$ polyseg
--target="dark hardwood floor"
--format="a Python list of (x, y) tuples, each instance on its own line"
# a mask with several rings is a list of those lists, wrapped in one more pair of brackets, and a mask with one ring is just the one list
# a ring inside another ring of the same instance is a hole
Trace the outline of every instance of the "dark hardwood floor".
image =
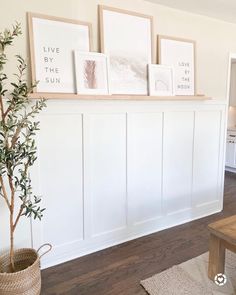
[(220, 218), (236, 214), (236, 175), (231, 173), (226, 173), (225, 186), (224, 210), (220, 213), (169, 229), (113, 247), (63, 264), (47, 269), (42, 272), (42, 294), (49, 295), (61, 294), (78, 295), (145, 295), (146, 293), (139, 284), (140, 280), (147, 278), (172, 266), (183, 262), (201, 254), (208, 250), (208, 235), (207, 224)]

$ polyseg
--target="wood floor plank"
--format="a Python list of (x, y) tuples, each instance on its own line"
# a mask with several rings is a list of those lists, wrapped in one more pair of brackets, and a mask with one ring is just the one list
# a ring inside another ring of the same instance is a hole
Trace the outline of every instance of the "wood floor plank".
[(208, 224), (221, 218), (230, 216), (236, 214), (236, 175), (232, 173), (227, 173), (225, 181), (224, 204), (224, 209), (222, 212), (191, 222), (144, 237), (95, 253), (80, 258), (42, 271), (42, 294), (45, 295), (116, 295), (145, 295), (146, 293), (139, 283), (140, 281), (164, 270), (176, 264), (181, 263), (201, 254), (208, 251), (209, 233), (207, 227)]

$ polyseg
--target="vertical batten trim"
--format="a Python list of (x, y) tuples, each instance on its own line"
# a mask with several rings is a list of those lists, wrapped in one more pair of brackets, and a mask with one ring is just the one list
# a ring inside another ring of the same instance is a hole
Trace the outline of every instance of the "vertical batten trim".
[(81, 166), (82, 184), (82, 200), (83, 206), (82, 204), (83, 212), (82, 211), (83, 218), (83, 240), (85, 240), (85, 182), (84, 184), (85, 175), (84, 166), (85, 168), (84, 159), (84, 114), (81, 114), (81, 141), (82, 147), (81, 152), (82, 168)]
[(128, 227), (130, 222), (129, 213), (129, 207), (128, 190), (128, 158), (128, 114), (126, 111), (125, 116), (125, 139), (126, 151), (125, 149), (126, 154), (125, 161), (126, 165), (125, 169), (126, 169), (126, 187), (126, 226)]
[[(219, 133), (218, 150), (218, 163), (217, 180), (217, 200), (220, 200), (221, 187), (220, 189), (219, 187), (221, 175), (220, 170), (220, 166), (223, 166), (222, 169), (225, 165), (225, 161), (223, 153), (224, 152), (224, 148), (226, 145), (226, 140), (225, 136), (220, 136), (223, 135), (223, 130), (222, 126), (223, 122), (222, 110), (219, 110), (220, 119), (219, 126)], [(222, 143), (221, 138), (224, 138), (224, 146), (223, 148)], [(224, 183), (224, 182), (222, 179), (221, 182), (222, 186)], [(223, 205), (223, 197), (222, 199), (222, 207)]]
[(83, 212), (83, 218), (84, 222), (83, 226), (84, 234), (84, 238), (85, 240), (89, 240), (91, 236), (91, 207), (90, 192), (88, 192), (89, 185), (88, 184), (88, 180), (89, 176), (88, 169), (89, 163), (87, 150), (88, 144), (88, 118), (89, 114), (83, 113), (83, 122), (82, 120), (83, 126), (82, 124), (83, 132), (83, 163), (82, 161), (83, 167), (83, 201), (84, 205)]
[(191, 186), (190, 204), (190, 205), (192, 209), (193, 208), (197, 205), (194, 202), (193, 197), (194, 181), (194, 172), (195, 156), (195, 145), (196, 133), (195, 135), (196, 127), (196, 116), (197, 110), (193, 111), (193, 134), (192, 139), (193, 137), (192, 144), (192, 165)]
[(162, 112), (162, 134), (161, 139), (162, 137), (161, 158), (161, 216), (166, 215), (167, 215), (166, 209), (164, 203), (164, 136), (165, 118), (165, 114), (166, 113)]
[[(37, 146), (37, 159), (34, 171), (33, 170), (34, 177), (37, 187), (37, 193), (38, 193), (44, 197), (43, 194), (42, 184), (41, 175), (40, 170), (41, 172), (41, 166), (40, 162), (41, 156), (41, 149), (40, 134), (41, 130), (37, 133), (35, 138)], [(43, 229), (44, 219), (41, 220), (41, 222), (32, 222), (32, 217), (31, 219), (30, 226), (31, 232), (31, 236), (32, 248), (36, 248), (41, 246), (44, 242), (43, 233)], [(35, 238), (35, 232), (36, 232), (40, 233), (36, 236), (40, 238)], [(42, 114), (40, 114), (38, 118), (42, 119)], [(45, 204), (43, 198), (42, 202)], [(41, 124), (40, 127), (41, 129)]]

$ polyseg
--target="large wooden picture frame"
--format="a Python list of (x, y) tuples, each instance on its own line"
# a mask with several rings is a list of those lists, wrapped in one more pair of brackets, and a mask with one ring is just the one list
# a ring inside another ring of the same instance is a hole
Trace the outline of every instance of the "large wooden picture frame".
[(112, 94), (129, 95), (148, 95), (147, 65), (153, 62), (153, 17), (151, 16), (105, 6), (99, 6), (100, 32), (100, 38), (101, 52), (109, 56), (110, 62), (110, 90)]
[(91, 23), (56, 17), (33, 13), (28, 13), (29, 40), (30, 44), (31, 70), (32, 78), (32, 82), (39, 81), (34, 91), (39, 92), (68, 93), (76, 93), (74, 61), (74, 50), (86, 51), (86, 52), (91, 50), (91, 41), (92, 27)]
[(175, 95), (196, 95), (196, 42), (192, 40), (167, 36), (159, 35), (157, 38), (157, 58), (159, 64), (172, 66), (174, 69), (175, 93)]

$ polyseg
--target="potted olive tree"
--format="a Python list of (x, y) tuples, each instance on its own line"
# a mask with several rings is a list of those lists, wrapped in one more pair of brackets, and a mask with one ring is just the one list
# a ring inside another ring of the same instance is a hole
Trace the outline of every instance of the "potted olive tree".
[(34, 86), (29, 86), (25, 78), (27, 67), (25, 60), (19, 55), (16, 56), (16, 71), (14, 81), (10, 82), (4, 71), (7, 61), (6, 50), (8, 46), (12, 45), (14, 38), (21, 34), (21, 29), (18, 23), (10, 30), (6, 29), (4, 32), (0, 33), (0, 196), (4, 201), (6, 209), (9, 213), (10, 247), (10, 251), (0, 257), (0, 294), (4, 295), (7, 294), (40, 294), (41, 286), (40, 264), (39, 263), (40, 258), (37, 251), (33, 249), (23, 249), (15, 250), (14, 245), (14, 237), (18, 223), (22, 216), (30, 217), (36, 219), (41, 219), (44, 211), (40, 206), (40, 198), (34, 195), (33, 196), (29, 170), (36, 160), (36, 148), (34, 136), (39, 128), (39, 122), (35, 121), (35, 117), (45, 106), (45, 100), (39, 100), (34, 103), (29, 99), (30, 94)]

